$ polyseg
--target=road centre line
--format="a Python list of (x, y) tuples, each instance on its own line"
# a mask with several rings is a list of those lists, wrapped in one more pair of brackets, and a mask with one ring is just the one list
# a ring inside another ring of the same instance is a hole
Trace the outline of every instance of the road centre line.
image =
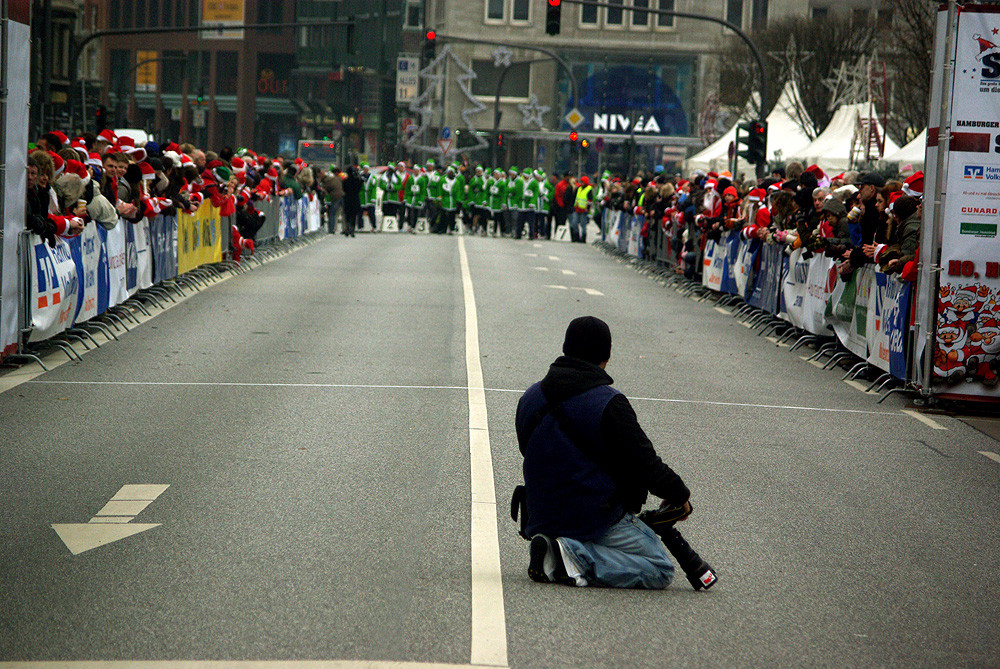
[(507, 636), (497, 520), (497, 509), (486, 400), (480, 353), (477, 312), (470, 268), (463, 235), (458, 235), (458, 242), (465, 310), (465, 350), (468, 388), (471, 483), (471, 644), (470, 661), (472, 665), (507, 666)]
[[(160, 386), (165, 387), (203, 386), (208, 387), (286, 388), (346, 389), (359, 390), (440, 390), (469, 391), (470, 386), (362, 384), (294, 383), (209, 382), (103, 381), (43, 381), (35, 380), (27, 383), (37, 385)], [(775, 405), (726, 402), (676, 398), (629, 397), (634, 401), (642, 401), (744, 408), (778, 409), (885, 416), (902, 417), (901, 413), (893, 412), (787, 405)], [(470, 390), (479, 390), (488, 393), (511, 393), (522, 394), (524, 389), (485, 388), (477, 386)]]

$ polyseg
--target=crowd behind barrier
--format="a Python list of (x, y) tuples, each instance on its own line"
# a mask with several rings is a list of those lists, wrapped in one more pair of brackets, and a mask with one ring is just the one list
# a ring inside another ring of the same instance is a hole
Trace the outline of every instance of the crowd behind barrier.
[[(27, 342), (39, 342), (76, 328), (122, 304), (142, 290), (163, 284), (200, 267), (221, 263), (231, 254), (229, 232), (234, 223), (234, 216), (222, 217), (218, 208), (206, 201), (193, 213), (180, 211), (172, 215), (161, 215), (132, 222), (122, 219), (115, 227), (85, 226), (80, 234), (68, 238), (58, 237), (52, 245), (36, 234), (22, 233), (21, 256), (25, 279), (23, 332), (27, 333)], [(315, 195), (304, 195), (299, 199), (283, 196), (259, 205), (266, 221), (258, 232), (258, 248), (265, 248), (282, 240), (294, 239), (321, 228), (321, 203)]]
[[(722, 295), (733, 295), (749, 306), (781, 319), (802, 332), (821, 337), (835, 336), (842, 346), (858, 358), (901, 381), (909, 380), (909, 328), (913, 294), (911, 283), (867, 265), (856, 270), (847, 281), (841, 281), (836, 261), (824, 255), (814, 255), (801, 248), (785, 253), (782, 246), (742, 238), (739, 230), (733, 230), (718, 241), (708, 240), (700, 257), (701, 271), (693, 274), (702, 287)], [(641, 231), (645, 223), (644, 216), (615, 211), (607, 216), (606, 241), (623, 253), (639, 258), (646, 251)], [(678, 272), (681, 268), (669, 234), (660, 234), (655, 241), (658, 246), (650, 256)]]

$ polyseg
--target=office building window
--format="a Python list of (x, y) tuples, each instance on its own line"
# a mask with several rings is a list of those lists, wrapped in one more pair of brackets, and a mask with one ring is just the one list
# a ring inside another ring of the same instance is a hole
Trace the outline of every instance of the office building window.
[(743, 0), (727, 0), (726, 7), (726, 21), (731, 24), (742, 29), (743, 15)]
[(619, 26), (623, 24), (623, 9), (620, 8), (623, 6), (624, 0), (609, 0), (609, 4), (614, 5), (607, 8), (607, 17), (606, 24), (612, 26)]
[(489, 20), (502, 21), (504, 17), (504, 0), (486, 0), (486, 18)]
[(408, 2), (406, 5), (406, 20), (404, 26), (407, 28), (421, 28), (422, 26), (421, 4), (418, 2)]
[(595, 6), (581, 6), (580, 24), (596, 26), (598, 22), (598, 8)]
[(816, 20), (820, 20), (825, 19), (829, 16), (829, 7), (812, 7), (812, 18)]
[(649, 15), (647, 12), (638, 10), (649, 8), (649, 0), (633, 0), (632, 5), (636, 9), (632, 13), (632, 25), (638, 27), (646, 27), (649, 23)]
[(752, 9), (751, 26), (753, 30), (763, 30), (767, 28), (768, 16), (768, 0), (753, 0)]
[(513, 13), (512, 20), (516, 22), (529, 22), (529, 0), (513, 0)]
[[(657, 18), (657, 26), (660, 28), (673, 28), (675, 24), (675, 17), (671, 16), (659, 15)], [(657, 0), (657, 6), (658, 10), (675, 11), (675, 0)]]

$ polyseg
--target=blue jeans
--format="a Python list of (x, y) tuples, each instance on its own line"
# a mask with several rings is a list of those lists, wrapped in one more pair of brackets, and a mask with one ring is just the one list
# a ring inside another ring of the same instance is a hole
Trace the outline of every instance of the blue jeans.
[(574, 212), (570, 213), (570, 219), (569, 223), (572, 241), (578, 241), (585, 242), (586, 238), (586, 232), (589, 214), (585, 212)]
[(600, 539), (590, 542), (583, 542), (563, 537), (557, 538), (563, 549), (571, 555), (588, 583), (610, 587), (660, 589), (666, 588), (674, 576), (674, 567), (663, 543), (651, 529), (632, 514), (626, 513), (624, 517), (609, 529)]

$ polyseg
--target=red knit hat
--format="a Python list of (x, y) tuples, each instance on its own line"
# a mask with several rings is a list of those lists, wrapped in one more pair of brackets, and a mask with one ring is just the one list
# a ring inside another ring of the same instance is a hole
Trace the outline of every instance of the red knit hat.
[(924, 189), (924, 174), (922, 171), (918, 171), (904, 181), (904, 184), (902, 190), (906, 195), (917, 197), (922, 197)]

